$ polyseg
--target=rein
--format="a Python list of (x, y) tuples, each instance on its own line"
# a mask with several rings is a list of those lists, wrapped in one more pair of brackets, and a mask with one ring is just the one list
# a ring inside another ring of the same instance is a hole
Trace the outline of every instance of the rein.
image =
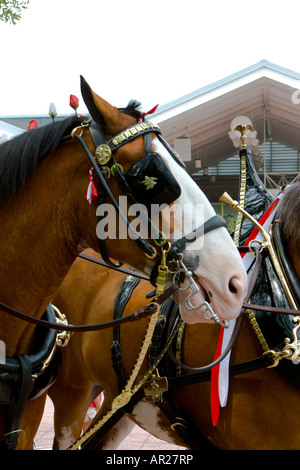
[[(148, 227), (154, 228), (157, 235), (154, 241), (160, 250), (160, 254), (146, 239), (142, 238), (132, 226), (130, 221), (124, 213), (109, 187), (107, 180), (108, 173), (112, 173), (122, 188), (128, 184), (121, 165), (114, 160), (113, 153), (122, 146), (139, 136), (145, 136), (145, 156), (141, 158), (155, 159), (159, 169), (159, 176), (169, 171), (159, 155), (151, 153), (150, 148), (151, 142), (150, 133), (154, 132), (175, 160), (179, 163), (178, 158), (167, 145), (161, 135), (159, 127), (150, 123), (143, 122), (130, 127), (107, 142), (102, 129), (98, 125), (96, 133), (100, 138), (100, 145), (96, 146), (94, 157), (82, 136), (85, 128), (89, 127), (93, 140), (95, 133), (91, 130), (94, 126), (86, 123), (74, 129), (70, 136), (63, 137), (63, 141), (72, 138), (80, 142), (101, 184), (101, 196), (106, 193), (119, 215), (123, 219), (138, 245), (150, 259), (157, 258), (158, 262), (154, 264), (150, 279), (156, 279), (156, 293), (155, 300), (144, 307), (123, 318), (108, 322), (90, 325), (67, 325), (33, 317), (0, 302), (0, 309), (14, 317), (39, 326), (62, 332), (79, 332), (100, 330), (124, 323), (137, 320), (151, 315), (145, 338), (145, 346), (149, 347), (161, 304), (179, 288), (179, 284), (184, 278), (188, 278), (189, 286), (192, 290), (192, 296), (200, 289), (193, 280), (192, 276), (183, 263), (183, 252), (187, 243), (194, 241), (197, 237), (217, 228), (226, 226), (224, 219), (216, 215), (189, 234), (173, 242), (168, 241), (163, 233), (156, 228), (148, 216)], [(18, 355), (18, 362), (16, 384), (14, 393), (18, 394), (17, 415), (11, 412), (11, 408), (7, 408), (6, 423), (3, 444), (4, 448), (16, 448), (19, 428), (14, 424), (19, 422), (33, 383), (36, 379), (32, 374), (31, 362), (28, 355)], [(116, 398), (113, 404), (112, 414), (129, 401), (132, 395), (139, 387), (134, 382), (146, 353), (146, 348), (142, 349), (128, 384), (127, 382), (125, 393)], [(168, 272), (168, 266), (170, 262), (177, 266), (178, 279), (165, 291), (165, 283)], [(99, 238), (99, 249), (103, 259), (109, 267), (120, 268), (120, 263), (115, 264), (109, 259), (104, 241)], [(103, 164), (103, 146), (110, 157)], [(211, 319), (217, 322), (223, 322), (211, 311)], [(178, 185), (177, 180), (168, 193), (169, 196)], [(175, 198), (167, 200), (169, 205), (181, 194), (177, 192)], [(16, 393), (20, 386), (26, 393)], [(135, 203), (135, 198), (130, 190), (129, 196)], [(111, 159), (111, 167), (106, 165)], [(52, 353), (47, 365), (51, 363)], [(193, 282), (196, 287), (193, 292)], [(43, 363), (40, 368), (43, 372)], [(0, 369), (5, 370), (5, 365)], [(76, 133), (79, 128), (80, 134)], [(144, 377), (145, 382), (148, 377)]]
[(100, 330), (113, 327), (124, 323), (136, 321), (156, 313), (159, 307), (165, 300), (176, 292), (179, 287), (177, 284), (173, 284), (154, 302), (152, 302), (128, 315), (120, 319), (110, 321), (101, 323), (84, 325), (62, 325), (33, 317), (23, 313), (0, 302), (0, 309), (21, 320), (43, 327), (60, 331), (75, 332), (80, 332)]
[[(84, 149), (101, 183), (101, 188), (108, 196), (120, 216), (125, 222), (130, 231), (132, 237), (143, 250), (148, 257), (153, 258), (158, 257), (156, 248), (151, 245), (148, 241), (141, 237), (139, 233), (133, 228), (130, 221), (115, 198), (108, 185), (107, 180), (107, 176), (108, 172), (116, 177), (118, 183), (127, 190), (127, 194), (134, 203), (138, 203), (130, 191), (123, 169), (119, 163), (114, 159), (114, 152), (124, 145), (140, 136), (145, 137), (145, 156), (150, 155), (150, 146), (149, 142), (146, 138), (150, 133), (155, 133), (159, 139), (177, 163), (181, 162), (178, 157), (164, 139), (158, 126), (150, 122), (139, 123), (130, 127), (107, 142), (101, 129), (97, 125), (97, 132), (95, 135), (95, 126), (93, 122), (91, 125), (87, 123), (73, 130), (70, 137), (80, 142)], [(154, 232), (158, 235), (158, 239), (154, 240), (157, 245), (162, 248), (167, 247), (168, 260), (176, 261), (180, 259), (182, 251), (186, 248), (186, 244), (194, 241), (200, 236), (220, 227), (226, 227), (226, 222), (222, 217), (215, 215), (202, 225), (196, 228), (188, 234), (173, 242), (168, 241), (165, 236), (157, 227), (153, 226), (152, 222), (148, 217), (148, 226), (153, 228)], [(89, 126), (96, 148), (94, 157), (82, 136), (83, 128)], [(105, 165), (101, 164), (97, 158), (97, 153), (103, 151), (104, 146), (109, 158)], [(103, 258), (107, 265), (111, 266), (115, 266), (104, 253)], [(103, 243), (100, 247), (100, 253), (103, 254)], [(79, 129), (81, 129), (80, 135), (75, 132)], [(106, 166), (109, 161), (111, 166)], [(149, 280), (153, 279), (152, 273)], [(157, 274), (155, 267), (154, 269), (155, 274)]]
[[(119, 320), (91, 325), (64, 326), (64, 331), (75, 332), (92, 331), (111, 327), (118, 324), (136, 320), (154, 314), (157, 310), (157, 305), (159, 305), (177, 290), (180, 286), (175, 283), (164, 292), (164, 286), (166, 275), (168, 271), (167, 265), (162, 266), (163, 259), (180, 264), (180, 272), (187, 276), (191, 275), (182, 262), (182, 252), (188, 242), (192, 242), (198, 237), (220, 227), (226, 226), (226, 223), (222, 217), (216, 215), (194, 230), (189, 234), (174, 242), (169, 242), (161, 232), (155, 227), (159, 237), (155, 242), (161, 249), (161, 255), (157, 255), (157, 250), (146, 240), (140, 237), (133, 227), (129, 228), (135, 240), (149, 258), (159, 258), (150, 275), (150, 280), (157, 277), (157, 296), (156, 301), (149, 304), (124, 318)], [(66, 141), (71, 138), (80, 142), (84, 149), (102, 185), (102, 190), (106, 192), (117, 211), (129, 227), (131, 223), (125, 214), (109, 188), (107, 181), (107, 173), (108, 167), (103, 165), (102, 161), (103, 151), (108, 152), (109, 157), (105, 164), (112, 159), (112, 164), (109, 170), (112, 174), (117, 173), (120, 179), (124, 169), (114, 160), (113, 153), (121, 147), (139, 136), (149, 136), (150, 133), (154, 132), (173, 157), (179, 164), (183, 165), (177, 155), (162, 137), (159, 126), (150, 122), (144, 122), (134, 125), (107, 141), (101, 128), (91, 120), (74, 129), (69, 136), (65, 136), (62, 140)], [(59, 325), (33, 317), (0, 302), (0, 308), (7, 313), (15, 317), (36, 325), (62, 331)], [(121, 267), (121, 263), (115, 264), (108, 259), (105, 248), (103, 254), (103, 247), (100, 243), (100, 252), (104, 257), (104, 262), (81, 253), (80, 257), (117, 270), (128, 273), (129, 271)], [(95, 157), (91, 152), (82, 135), (85, 128), (89, 129), (96, 146)], [(150, 151), (149, 139), (145, 139), (145, 151)], [(149, 278), (141, 273), (134, 274), (148, 281)], [(214, 321), (220, 321), (215, 314)], [(152, 226), (152, 221), (148, 219), (148, 223)], [(76, 134), (79, 129), (80, 133)]]
[(132, 270), (133, 269), (127, 269), (121, 266), (117, 266), (113, 265), (114, 266), (109, 266), (102, 260), (98, 258), (92, 256), (85, 253), (81, 253), (80, 252), (79, 257), (83, 259), (94, 263), (107, 268), (108, 267), (111, 269), (116, 270), (122, 273), (129, 275), (134, 275), (134, 276), (148, 281), (150, 280), (148, 276), (140, 272)]

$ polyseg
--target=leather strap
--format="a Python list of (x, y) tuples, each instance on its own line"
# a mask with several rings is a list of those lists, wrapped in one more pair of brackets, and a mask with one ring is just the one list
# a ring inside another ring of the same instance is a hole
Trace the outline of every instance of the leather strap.
[(154, 314), (157, 310), (159, 305), (160, 305), (169, 297), (174, 294), (179, 287), (177, 284), (173, 284), (163, 293), (155, 303), (151, 303), (120, 319), (97, 324), (79, 325), (61, 325), (27, 315), (0, 302), (0, 309), (10, 314), (15, 317), (33, 324), (60, 331), (79, 332), (100, 330), (112, 327), (117, 324), (121, 324), (138, 320)]
[(173, 249), (176, 252), (182, 252), (186, 246), (186, 244), (195, 241), (197, 237), (208, 233), (211, 231), (221, 227), (226, 227), (226, 223), (224, 219), (219, 215), (215, 215), (207, 221), (202, 225), (193, 231), (191, 233), (172, 243), (170, 253)]
[(78, 255), (81, 258), (99, 265), (101, 266), (108, 267), (119, 272), (127, 274), (132, 275), (141, 279), (148, 280), (149, 282), (149, 277), (146, 275), (142, 273), (137, 271), (133, 271), (132, 269), (127, 269), (123, 267), (114, 265), (112, 266), (109, 265), (101, 259), (88, 255), (84, 253), (82, 253)]
[(31, 363), (29, 357), (25, 355), (20, 355), (16, 357), (20, 364), (21, 375), (20, 378), (20, 389), (19, 391), (16, 405), (8, 405), (5, 411), (5, 421), (3, 441), (1, 443), (1, 448), (7, 450), (13, 450), (16, 448), (20, 429), (19, 428), (22, 414), (32, 389), (32, 374)]
[(244, 302), (242, 306), (243, 309), (249, 309), (263, 311), (270, 312), (278, 314), (296, 315), (300, 315), (300, 310), (296, 309), (288, 309), (279, 307), (263, 306), (255, 304)]
[[(272, 353), (268, 353), (263, 355), (258, 358), (241, 363), (232, 365), (230, 366), (229, 371), (230, 376), (232, 376), (250, 372), (263, 368), (271, 366), (274, 362), (273, 358)], [(211, 371), (205, 371), (192, 374), (184, 375), (173, 377), (168, 377), (169, 390), (181, 387), (185, 385), (190, 385), (200, 383), (211, 380)]]

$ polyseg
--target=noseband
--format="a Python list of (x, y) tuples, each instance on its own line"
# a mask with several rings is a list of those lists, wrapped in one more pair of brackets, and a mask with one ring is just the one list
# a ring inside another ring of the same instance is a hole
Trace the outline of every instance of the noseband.
[[(185, 307), (189, 310), (194, 310), (204, 307), (204, 318), (227, 326), (227, 322), (222, 322), (212, 310), (207, 302), (194, 306), (191, 301), (192, 297), (200, 291), (199, 287), (192, 277), (192, 273), (186, 267), (183, 262), (183, 252), (187, 244), (215, 229), (226, 226), (226, 223), (222, 217), (216, 215), (183, 237), (172, 242), (166, 239), (165, 235), (156, 227), (146, 213), (145, 219), (152, 234), (156, 234), (154, 242), (160, 248), (160, 252), (137, 232), (113, 195), (108, 185), (108, 178), (113, 175), (122, 189), (128, 197), (131, 203), (138, 204), (141, 208), (150, 204), (171, 204), (180, 196), (181, 190), (178, 183), (159, 155), (151, 151), (151, 139), (150, 134), (154, 133), (172, 157), (182, 168), (186, 167), (178, 155), (169, 145), (162, 136), (159, 126), (150, 122), (142, 122), (131, 126), (111, 139), (106, 140), (103, 130), (93, 120), (73, 130), (71, 136), (75, 139), (80, 141), (100, 182), (99, 192), (103, 200), (106, 194), (119, 215), (126, 224), (132, 237), (149, 258), (156, 260), (150, 276), (151, 283), (156, 286), (163, 255), (166, 257), (166, 266), (171, 264), (176, 268), (173, 272), (173, 282), (180, 284), (187, 278), (189, 284), (185, 289), (190, 288), (192, 292), (185, 301)], [(123, 146), (140, 136), (144, 136), (144, 147), (145, 155), (126, 172), (114, 157), (115, 152)], [(98, 237), (100, 254), (107, 265), (111, 267), (119, 267), (123, 263), (114, 264), (109, 258), (104, 240)], [(82, 136), (83, 128), (88, 126), (96, 148), (94, 157)], [(164, 278), (164, 273), (160, 275)]]

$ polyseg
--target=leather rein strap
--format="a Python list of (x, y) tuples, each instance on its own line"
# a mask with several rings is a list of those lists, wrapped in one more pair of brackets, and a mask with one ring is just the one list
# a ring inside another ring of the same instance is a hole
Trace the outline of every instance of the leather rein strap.
[(180, 286), (177, 284), (173, 284), (161, 295), (157, 301), (152, 302), (128, 315), (120, 319), (96, 324), (80, 325), (61, 325), (27, 315), (0, 302), (0, 309), (19, 319), (23, 320), (36, 325), (60, 331), (76, 332), (80, 332), (100, 330), (112, 327), (124, 323), (136, 321), (154, 314), (162, 303), (169, 297), (175, 293)]
[[(111, 327), (122, 323), (129, 322), (154, 314), (160, 305), (179, 288), (179, 284), (173, 284), (160, 296), (158, 301), (150, 303), (142, 308), (121, 319), (111, 321), (97, 324), (70, 326), (66, 325), (62, 326), (40, 319), (31, 316), (17, 310), (5, 304), (0, 303), (0, 309), (13, 316), (33, 324), (61, 331), (78, 332), (99, 330)], [(190, 233), (177, 241), (171, 243), (166, 240), (162, 233), (161, 235), (164, 242), (169, 244), (168, 259), (175, 260), (179, 258), (187, 243), (193, 241), (198, 237), (213, 230), (226, 225), (226, 223), (222, 217), (216, 215)], [(95, 127), (94, 123), (86, 123), (73, 130), (70, 136), (66, 136), (63, 140), (67, 140), (72, 137), (74, 139), (80, 141), (101, 183), (102, 187), (109, 197), (112, 203), (128, 226), (130, 222), (127, 217), (123, 212), (108, 185), (104, 174), (96, 162), (94, 157), (85, 141), (81, 136), (84, 126), (94, 130), (93, 131), (95, 137)], [(107, 142), (113, 151), (116, 150), (126, 143), (134, 139), (139, 135), (146, 135), (153, 131), (160, 136), (160, 140), (163, 140), (159, 127), (150, 123), (143, 123), (133, 126)], [(151, 257), (153, 256), (153, 247), (148, 241), (142, 238), (136, 233), (136, 241), (141, 248)], [(120, 264), (114, 265), (109, 259), (105, 259), (105, 266), (115, 269), (120, 270)], [(150, 280), (157, 276), (157, 262), (151, 273)], [(106, 140), (100, 127), (96, 126), (100, 135), (100, 141)], [(101, 261), (94, 258), (94, 262), (101, 264)], [(81, 254), (82, 258), (88, 259), (88, 256)], [(76, 134), (77, 129), (81, 130), (81, 134)], [(122, 272), (128, 272), (122, 268)], [(138, 274), (139, 278), (144, 275)], [(145, 275), (144, 279), (148, 279)]]

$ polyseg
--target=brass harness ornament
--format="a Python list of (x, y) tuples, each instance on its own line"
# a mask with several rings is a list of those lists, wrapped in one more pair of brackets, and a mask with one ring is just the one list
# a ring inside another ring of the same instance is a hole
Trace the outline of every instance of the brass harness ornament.
[[(148, 393), (155, 397), (161, 398), (163, 392), (168, 389), (167, 380), (159, 377), (156, 371), (156, 367), (167, 350), (170, 343), (169, 341), (165, 346), (159, 358), (155, 364), (151, 366), (141, 378), (137, 380), (138, 375), (143, 363), (152, 340), (154, 331), (160, 311), (160, 306), (157, 302), (158, 309), (150, 318), (142, 346), (135, 364), (126, 385), (122, 391), (113, 401), (110, 409), (95, 425), (90, 427), (79, 439), (68, 448), (68, 450), (76, 450), (87, 440), (111, 418), (117, 410), (127, 405), (133, 396), (142, 386), (146, 387), (145, 393)], [(166, 276), (168, 272), (168, 268), (166, 264), (166, 256), (167, 250), (162, 249), (162, 254), (161, 263), (159, 267), (157, 280), (156, 293), (154, 303), (164, 291)], [(171, 342), (178, 330), (175, 328), (172, 336), (170, 339)], [(163, 389), (160, 387), (163, 382)]]
[[(239, 235), (243, 216), (250, 220), (255, 227), (257, 227), (263, 238), (263, 241), (255, 239), (248, 245), (251, 252), (251, 244), (258, 243), (260, 246), (260, 251), (267, 249), (277, 275), (285, 292), (291, 308), (297, 310), (297, 305), (290, 289), (280, 262), (272, 243), (272, 224), (268, 233), (244, 208), (246, 172), (245, 162), (241, 161), (241, 183), (240, 204), (235, 200), (225, 191), (218, 201), (230, 206), (231, 209), (239, 211), (235, 234), (235, 241), (239, 239)], [(294, 316), (293, 321), (296, 325), (292, 332), (293, 341), (286, 337), (284, 341), (285, 345), (281, 351), (270, 350), (254, 316), (253, 310), (248, 309), (246, 312), (263, 349), (264, 354), (272, 353), (274, 364), (268, 367), (276, 367), (282, 358), (300, 361), (300, 342), (297, 337), (297, 333), (300, 327), (300, 316)], [(254, 131), (252, 127), (249, 123), (247, 126), (237, 125), (234, 130), (240, 131), (243, 148), (246, 148), (246, 130)]]

